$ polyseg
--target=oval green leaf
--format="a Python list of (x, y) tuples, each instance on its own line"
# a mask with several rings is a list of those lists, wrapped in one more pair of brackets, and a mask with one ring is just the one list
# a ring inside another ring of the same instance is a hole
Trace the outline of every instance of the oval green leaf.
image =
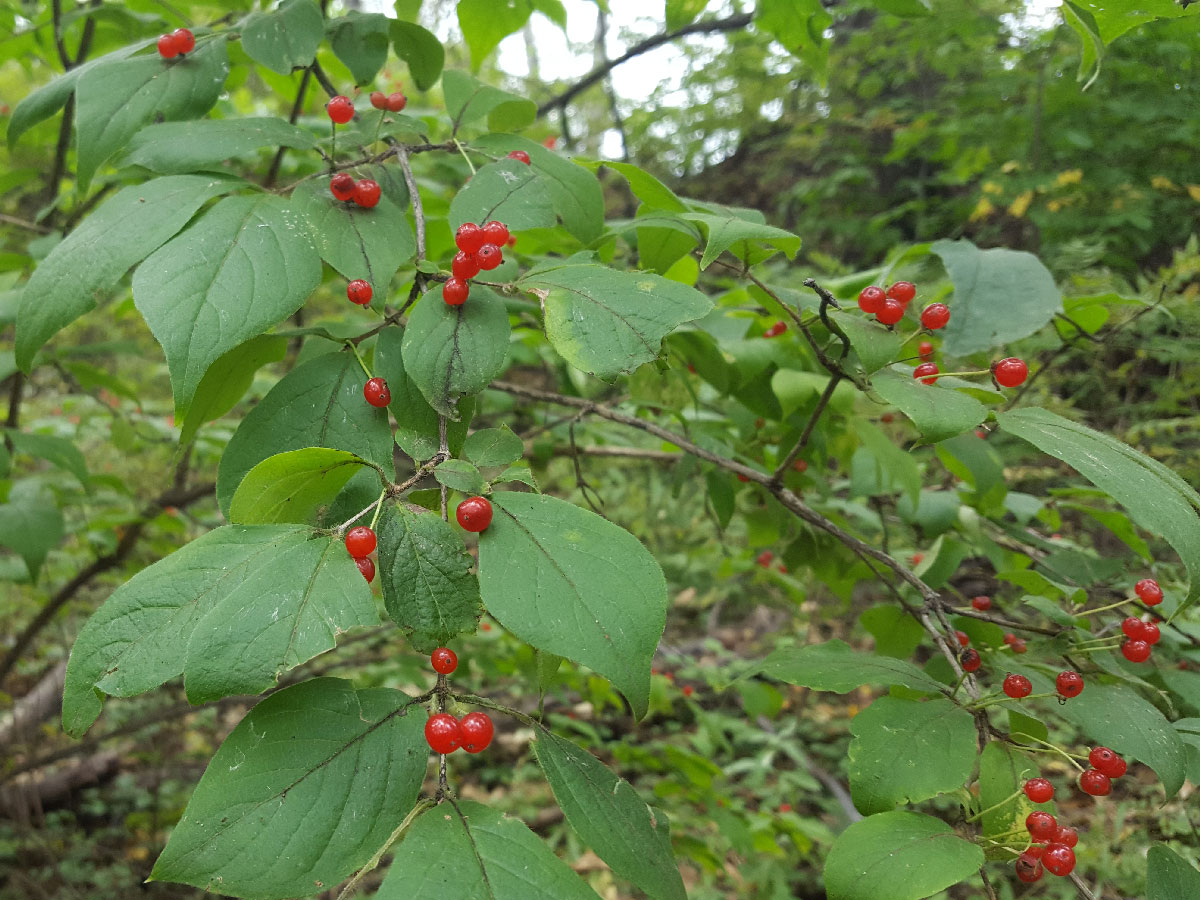
[(356, 455), (347, 451), (312, 447), (274, 455), (257, 464), (240, 483), (230, 503), (229, 520), (236, 524), (306, 523), (314, 518), (319, 508), (333, 500), (350, 479), (361, 467), (371, 465)]

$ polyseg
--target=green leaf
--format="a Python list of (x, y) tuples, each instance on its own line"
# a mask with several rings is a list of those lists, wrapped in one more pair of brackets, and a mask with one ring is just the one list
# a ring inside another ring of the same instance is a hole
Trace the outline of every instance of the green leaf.
[(42, 565), (47, 555), (61, 540), (64, 534), (64, 521), (53, 494), (36, 479), (26, 479), (13, 483), (6, 502), (0, 504), (0, 547), (6, 547), (18, 554), (24, 561), (32, 581), (36, 581)]
[(442, 45), (435, 35), (417, 24), (406, 21), (392, 21), (390, 25), (390, 35), (396, 55), (408, 64), (411, 76), (415, 84), (420, 90), (427, 91), (437, 82), (443, 71), (445, 53)]
[(207, 112), (222, 94), (229, 67), (225, 38), (218, 37), (203, 41), (186, 59), (168, 63), (155, 54), (117, 61), (98, 67), (79, 81), (76, 93), (76, 131), (78, 151), (77, 173), (80, 190), (85, 189), (100, 166), (127, 143), (132, 136), (149, 122), (196, 118)]
[(898, 811), (873, 815), (849, 826), (835, 841), (826, 860), (824, 875), (829, 900), (922, 900), (974, 874), (984, 864), (984, 854), (978, 846), (959, 837), (949, 825), (933, 817), (910, 812)]
[(494, 131), (510, 131), (519, 129), (533, 122), (536, 117), (537, 108), (534, 102), (518, 95), (486, 85), (465, 72), (450, 70), (443, 74), (443, 91), (447, 110), (452, 119), (454, 133), (463, 125), (487, 116), (489, 128)]
[(550, 194), (543, 179), (532, 168), (517, 160), (505, 159), (481, 167), (464, 187), (459, 191), (450, 204), (450, 228), (456, 229), (465, 222), (482, 223), (492, 220), (502, 221), (514, 232), (534, 228), (553, 227), (557, 222)]
[(974, 719), (970, 712), (941, 697), (923, 702), (882, 695), (851, 720), (850, 729), (853, 737), (848, 750), (850, 787), (855, 806), (865, 814), (888, 811), (898, 804), (921, 801), (964, 788), (976, 762), (976, 736)]
[(996, 415), (1001, 428), (1027, 441), (1046, 453), (1065, 462), (1123, 506), (1135, 522), (1145, 530), (1166, 540), (1181, 557), (1189, 573), (1189, 594), (1177, 609), (1175, 615), (1195, 601), (1200, 594), (1200, 496), (1181, 478), (1165, 466), (1113, 438), (1042, 409), (1026, 408)]
[(280, 74), (290, 74), (293, 69), (310, 65), (315, 59), (316, 52), (324, 35), (324, 21), (321, 10), (313, 0), (284, 0), (275, 11), (251, 15), (242, 26), (241, 35), (242, 46), (252, 59), (269, 69)]
[[(1024, 782), (1035, 767), (1028, 758), (1017, 753), (1000, 741), (988, 741), (980, 757), (979, 792), (979, 808), (984, 811), (980, 821), (983, 836), (994, 838), (1020, 827), (1028, 813), (1034, 808), (1023, 795), (1013, 800), (1009, 799), (1020, 790)], [(1012, 859), (1008, 854), (998, 850), (996, 859)]]
[(470, 51), (472, 68), (477, 71), (484, 61), (504, 38), (520, 30), (528, 20), (533, 10), (529, 0), (459, 0), (457, 7), (458, 22)]
[(627, 697), (637, 718), (644, 717), (648, 705), (651, 661), (664, 627), (667, 602), (666, 583), (657, 562), (633, 535), (593, 513), (551, 496), (504, 492), (492, 496), (496, 518), (480, 536), (479, 567), (480, 586), (486, 608), (508, 631), (542, 651), (559, 654), (589, 667), (610, 680)]
[(433, 409), (451, 418), (457, 418), (456, 403), (461, 396), (479, 393), (505, 369), (511, 331), (503, 299), (490, 289), (477, 284), (472, 286), (469, 301), (459, 306), (446, 305), (435, 290), (428, 293), (418, 302), (410, 316), (402, 344), (402, 353), (406, 372)]
[(1154, 844), (1149, 850), (1147, 862), (1147, 900), (1192, 900), (1200, 895), (1200, 871), (1164, 844)]
[(685, 26), (691, 24), (708, 5), (708, 0), (665, 0), (665, 11), (666, 27), (669, 32)]
[(756, 5), (755, 26), (771, 35), (788, 51), (800, 59), (812, 69), (820, 86), (824, 88), (828, 75), (829, 42), (823, 34), (834, 21), (819, 0), (760, 0)]
[[(121, 161), (125, 165), (137, 165), (162, 174), (184, 173), (207, 169), (222, 169), (229, 159), (252, 153), (262, 148), (288, 147), (312, 151), (318, 143), (311, 133), (276, 117), (247, 117), (231, 119), (205, 119), (183, 122), (167, 122), (145, 126), (133, 136)], [(142, 190), (157, 199), (157, 194), (143, 185)]]
[(397, 849), (389, 871), (373, 900), (557, 900), (599, 900), (596, 894), (534, 834), (519, 820), (470, 801), (449, 801), (419, 817)]
[(655, 900), (686, 900), (686, 892), (672, 853), (668, 823), (663, 813), (648, 806), (628, 783), (578, 746), (547, 731), (540, 731), (533, 745), (534, 751), (568, 823), (617, 875), (631, 882)]
[(1145, 0), (1136, 4), (1128, 3), (1099, 2), (1100, 0), (1076, 0), (1075, 5), (1086, 10), (1094, 20), (1101, 38), (1105, 44), (1110, 43), (1128, 31), (1145, 23), (1161, 19), (1167, 19), (1197, 14), (1195, 10), (1168, 0)]
[(36, 354), (49, 338), (83, 314), (95, 308), (97, 300), (115, 287), (122, 275), (179, 231), (205, 202), (236, 187), (236, 182), (204, 176), (171, 176), (123, 188), (98, 207), (38, 265), (25, 288), (17, 318), (15, 351), (17, 364), (28, 373)]
[(607, 160), (598, 160), (585, 163), (594, 170), (603, 167), (619, 173), (628, 183), (634, 195), (649, 207), (667, 212), (684, 213), (689, 211), (687, 204), (655, 176), (634, 164)]
[(941, 684), (907, 661), (853, 651), (844, 641), (832, 640), (824, 643), (795, 648), (782, 648), (773, 652), (748, 674), (760, 673), (770, 678), (818, 690), (844, 694), (863, 685), (877, 685), (884, 686), (901, 685), (915, 690), (936, 692), (943, 688)]
[[(428, 403), (405, 371), (402, 353), (404, 330), (399, 324), (384, 329), (377, 338), (372, 369), (387, 381), (392, 398), (389, 408), (396, 422), (395, 439), (400, 448), (417, 462), (423, 462), (433, 457), (440, 450), (438, 413)], [(467, 398), (459, 402), (460, 420), (447, 422), (447, 442), (451, 453), (458, 453), (463, 446), (473, 409), (474, 399)]]
[(928, 0), (869, 0), (870, 4), (884, 12), (903, 18), (922, 18), (932, 15), (932, 10)]
[(902, 339), (900, 335), (860, 315), (853, 315), (835, 310), (829, 310), (829, 317), (841, 327), (858, 357), (865, 373), (869, 375), (892, 363), (900, 354)]
[(524, 453), (524, 443), (506, 424), (498, 428), (482, 429), (471, 434), (464, 443), (463, 450), (467, 458), (480, 467), (505, 466), (520, 459)]
[(218, 419), (232, 410), (251, 386), (256, 372), (264, 365), (282, 360), (287, 351), (287, 338), (273, 335), (260, 335), (225, 353), (211, 365), (198, 385), (191, 404), (182, 413), (180, 445), (187, 446), (205, 423)]
[(493, 484), (504, 483), (521, 483), (527, 485), (535, 491), (541, 492), (537, 482), (529, 466), (525, 464), (509, 466), (499, 475), (492, 479)]
[(14, 451), (27, 454), (45, 460), (53, 465), (74, 475), (85, 488), (89, 485), (89, 476), (87, 464), (83, 454), (71, 440), (51, 435), (21, 432), (14, 429), (5, 429), (3, 433), (11, 443)]
[(939, 240), (932, 245), (932, 251), (940, 257), (954, 286), (954, 293), (950, 303), (952, 314), (949, 324), (941, 331), (944, 353), (953, 356), (961, 356), (1000, 347), (1036, 332), (1063, 309), (1062, 296), (1052, 275), (1036, 257), (1029, 253), (1001, 248), (981, 250), (967, 239), (957, 241)]
[(395, 167), (367, 166), (362, 168), (363, 176), (375, 179), (383, 189), (379, 203), (373, 209), (335, 201), (329, 190), (329, 176), (307, 179), (293, 191), (291, 204), (296, 213), (306, 220), (316, 241), (320, 257), (349, 280), (362, 279), (371, 283), (375, 294), (373, 301), (379, 306), (386, 302), (391, 281), (399, 267), (412, 259), (416, 250), (415, 238), (407, 217), (408, 193), (402, 179), (395, 176)]
[(240, 483), (230, 503), (229, 521), (239, 524), (307, 523), (313, 519), (320, 507), (331, 502), (360, 468), (369, 464), (355, 454), (340, 450), (313, 447), (290, 451), (271, 456), (256, 465)]
[(506, 154), (513, 150), (523, 150), (530, 155), (530, 168), (542, 182), (550, 196), (554, 211), (562, 221), (565, 228), (582, 243), (590, 243), (600, 236), (604, 229), (604, 195), (598, 179), (586, 168), (548, 149), (539, 143), (517, 135), (501, 134), (488, 134), (472, 141), (472, 146), (498, 154)]
[(356, 691), (350, 681), (320, 677), (279, 691), (252, 708), (216, 752), (153, 871), (152, 880), (181, 882), (226, 895), (264, 900), (310, 895), (324, 885), (335, 886), (365, 864), (414, 805), (428, 764), (428, 749), (423, 736), (424, 714), (405, 693), (383, 687)]
[(353, 356), (344, 352), (323, 355), (302, 364), (286, 375), (246, 416), (238, 427), (221, 457), (217, 478), (217, 497), (221, 510), (228, 514), (235, 491), (247, 473), (260, 462), (278, 453), (310, 447), (326, 447), (348, 451), (388, 471), (392, 465), (392, 441), (386, 412), (364, 403), (362, 389), (365, 378)]
[(904, 610), (896, 606), (879, 605), (868, 609), (859, 617), (862, 625), (875, 639), (875, 650), (878, 654), (899, 659), (905, 659), (913, 653), (924, 637), (924, 630), (920, 624)]
[[(378, 623), (369, 589), (337, 538), (315, 536), (311, 529), (293, 525), (227, 526), (213, 530), (143, 570), (112, 594), (84, 625), (72, 649), (65, 680), (63, 712), (64, 730), (77, 737), (88, 729), (101, 711), (101, 695), (124, 697), (146, 692), (194, 667), (221, 663), (229, 672), (203, 673), (235, 683), (237, 690), (256, 692), (273, 682), (273, 676), (252, 679), (254, 686), (246, 686), (247, 673), (269, 661), (266, 646), (243, 659), (251, 628), (256, 639), (269, 638), (273, 648), (287, 642), (292, 625), (303, 625), (288, 653), (297, 665), (301, 649), (314, 655), (332, 646), (335, 629)], [(337, 605), (333, 623), (319, 616), (332, 602)], [(196, 659), (192, 653), (216, 654), (218, 659)], [(259, 616), (256, 622), (246, 622), (242, 610)]]
[(166, 354), (177, 410), (187, 410), (206, 371), (225, 353), (261, 333), (297, 310), (320, 283), (321, 269), (308, 228), (282, 199), (267, 194), (254, 197), (233, 197), (222, 200), (193, 225), (157, 250), (137, 268), (133, 280), (134, 302)]
[(1152, 768), (1158, 776), (1169, 798), (1175, 795), (1183, 784), (1185, 776), (1185, 750), (1177, 732), (1161, 713), (1133, 689), (1125, 685), (1096, 683), (1090, 680), (1082, 694), (1060, 707), (1061, 715), (1078, 725), (1085, 735), (1096, 743), (1110, 747), (1123, 755), (1134, 757)]
[(1069, 0), (1065, 0), (1060, 7), (1065, 23), (1074, 30), (1081, 40), (1080, 64), (1076, 81), (1085, 82), (1084, 89), (1090, 87), (1100, 73), (1105, 47), (1094, 19), (1089, 11)]
[(459, 634), (473, 632), (481, 615), (479, 583), (470, 571), (474, 564), (461, 539), (450, 525), (433, 513), (414, 513), (402, 507), (383, 518), (380, 530), (378, 555), (385, 607), (390, 618), (406, 631), (415, 647), (424, 652), (447, 643)]
[(333, 52), (350, 71), (356, 84), (363, 85), (374, 79), (387, 60), (389, 45), (389, 32), (391, 20), (387, 16), (371, 13), (366, 14), (350, 9), (345, 15), (330, 22), (327, 27)]
[(523, 289), (544, 292), (545, 326), (550, 343), (572, 366), (608, 381), (658, 357), (662, 339), (681, 324), (702, 317), (712, 309), (712, 300), (693, 288), (652, 274), (620, 272), (598, 264), (578, 264), (550, 262), (528, 271), (518, 282)]
[(765, 243), (778, 248), (790, 257), (798, 251), (802, 243), (800, 238), (790, 232), (766, 224), (749, 221), (731, 213), (717, 215), (698, 212), (682, 213), (680, 218), (700, 224), (706, 229), (708, 237), (699, 267), (704, 270), (722, 253), (739, 243), (749, 241)]
[(888, 370), (876, 374), (872, 379), (872, 387), (885, 401), (896, 407), (908, 417), (919, 430), (925, 442), (936, 443), (955, 436), (975, 427), (989, 415), (985, 406), (973, 397), (955, 390), (937, 385), (927, 385), (899, 372)]
[(919, 500), (922, 484), (921, 475), (914, 457), (895, 444), (890, 437), (878, 428), (867, 422), (856, 422), (854, 431), (875, 460), (877, 480), (880, 485), (889, 484), (899, 488), (915, 505)]
[(458, 459), (449, 459), (437, 466), (434, 471), (436, 480), (450, 489), (473, 495), (483, 493), (488, 485), (476, 466), (464, 460)]

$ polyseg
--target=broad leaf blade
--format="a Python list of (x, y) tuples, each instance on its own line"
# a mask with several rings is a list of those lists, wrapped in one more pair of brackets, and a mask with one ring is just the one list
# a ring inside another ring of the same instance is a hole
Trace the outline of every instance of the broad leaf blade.
[(441, 75), (444, 64), (445, 52), (441, 42), (429, 31), (414, 23), (396, 20), (390, 23), (390, 35), (396, 55), (407, 63), (414, 82), (420, 90), (429, 90), (438, 80)]
[(442, 80), (447, 110), (452, 119), (453, 131), (457, 132), (462, 125), (487, 116), (490, 129), (497, 131), (509, 131), (516, 130), (534, 121), (537, 110), (536, 104), (532, 101), (506, 91), (486, 85), (465, 72), (450, 70), (444, 73)]
[(86, 460), (81, 450), (70, 439), (37, 433), (23, 432), (13, 429), (4, 429), (3, 434), (11, 442), (14, 452), (24, 453), (45, 460), (53, 465), (74, 475), (86, 489), (89, 484), (89, 475)]
[(463, 450), (467, 458), (477, 466), (486, 467), (507, 465), (521, 458), (524, 452), (524, 443), (506, 424), (498, 428), (482, 429), (471, 434), (464, 443)]
[(50, 550), (60, 542), (64, 534), (64, 521), (53, 494), (36, 479), (17, 481), (11, 488), (6, 502), (0, 504), (0, 547), (6, 547), (21, 556), (29, 572), (31, 581), (36, 581), (42, 565)]
[(208, 370), (198, 385), (191, 404), (183, 412), (180, 440), (181, 447), (188, 445), (204, 424), (224, 416), (240, 401), (253, 382), (255, 373), (263, 366), (283, 359), (287, 348), (287, 339), (281, 336), (260, 335), (223, 354)]
[(871, 385), (882, 398), (905, 414), (919, 430), (925, 443), (936, 443), (951, 438), (975, 427), (989, 415), (986, 407), (973, 397), (961, 392), (935, 384), (927, 385), (903, 374), (891, 370), (878, 373), (872, 378)]
[(533, 8), (529, 0), (459, 0), (457, 7), (458, 22), (470, 51), (472, 69), (477, 71), (485, 60), (505, 37), (520, 30), (528, 20)]
[(748, 221), (731, 213), (717, 215), (708, 213), (690, 212), (680, 215), (683, 219), (697, 223), (705, 227), (708, 237), (700, 263), (701, 269), (705, 269), (722, 253), (738, 244), (745, 242), (765, 243), (781, 250), (790, 257), (797, 252), (801, 244), (801, 239), (790, 232), (762, 223)]
[(916, 690), (935, 692), (943, 688), (941, 684), (907, 661), (888, 657), (881, 657), (854, 651), (844, 641), (832, 640), (825, 643), (776, 650), (751, 672), (759, 672), (768, 677), (820, 691), (830, 691), (843, 694), (866, 684), (883, 686), (900, 685)]
[(553, 227), (557, 222), (549, 191), (536, 171), (518, 160), (505, 159), (481, 167), (467, 184), (456, 195), (450, 204), (450, 225), (453, 230), (467, 222), (482, 224), (492, 220), (502, 221), (514, 232), (528, 229)]
[(229, 159), (255, 152), (261, 148), (287, 147), (305, 150), (315, 149), (317, 141), (311, 133), (276, 117), (249, 117), (232, 119), (203, 119), (194, 121), (153, 124), (141, 129), (133, 137), (122, 160), (123, 164), (140, 166), (162, 174), (186, 173), (206, 169), (219, 169)]
[(1147, 890), (1147, 900), (1192, 900), (1196, 897), (1200, 897), (1200, 871), (1164, 844), (1155, 844), (1150, 849), (1148, 855)]
[(269, 457), (256, 465), (239, 484), (230, 505), (229, 520), (236, 524), (306, 523), (314, 518), (319, 508), (333, 500), (345, 485), (368, 462), (347, 451), (315, 447), (290, 451)]
[(351, 9), (345, 15), (330, 22), (328, 28), (331, 46), (336, 56), (351, 72), (356, 84), (363, 85), (374, 79), (387, 60), (389, 45), (389, 17), (375, 13), (363, 13)]
[(242, 27), (242, 44), (247, 54), (258, 63), (280, 74), (289, 74), (294, 68), (311, 65), (324, 34), (324, 21), (321, 10), (313, 0), (285, 0), (275, 11), (251, 16)]

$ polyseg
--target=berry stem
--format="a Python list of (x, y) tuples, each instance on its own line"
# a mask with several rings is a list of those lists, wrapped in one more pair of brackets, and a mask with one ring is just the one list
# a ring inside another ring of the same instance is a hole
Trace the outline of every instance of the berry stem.
[(903, 340), (900, 346), (902, 347), (910, 341), (917, 337), (925, 331), (924, 327), (919, 328)]
[(939, 374), (938, 377), (963, 377), (985, 375), (991, 375), (990, 370), (969, 370), (971, 371), (949, 372), (944, 372)]
[[(1082, 773), (1085, 769), (1076, 761), (1076, 757), (1054, 744), (1037, 738), (1028, 734), (1022, 734), (1020, 737), (1040, 744), (1048, 750), (1061, 756)], [(1027, 750), (1032, 748), (1022, 748)]]
[(1016, 792), (1000, 801), (992, 806), (981, 810), (967, 817), (965, 822), (973, 822), (987, 814), (1008, 805), (1019, 798), (1023, 794), (1023, 790), (1017, 790)]
[(1117, 649), (1124, 641), (1124, 637), (1118, 638), (1108, 637), (1080, 643), (1075, 645), (1071, 648), (1071, 652), (1078, 653), (1088, 654), (1109, 649)]
[(466, 162), (472, 175), (476, 174), (476, 170), (473, 164), (461, 143), (455, 137), (454, 144)]
[[(991, 695), (987, 697), (981, 698), (981, 702), (971, 704), (971, 708), (980, 709), (999, 704), (1008, 701), (1014, 701), (1019, 698), (1011, 698), (1006, 695)], [(1028, 700), (1056, 697), (1059, 695), (1055, 692), (1044, 692), (1040, 693), (1033, 693), (1019, 699), (1023, 701)]]
[(506, 714), (529, 726), (539, 729), (546, 730), (544, 726), (531, 717), (517, 710), (504, 706), (486, 698), (469, 694), (452, 694), (451, 696), (455, 701), (469, 705), (482, 707)]
[(438, 804), (434, 799), (425, 798), (420, 800), (391, 834), (387, 840), (382, 846), (363, 867), (359, 869), (338, 895), (336, 900), (348, 900), (352, 895), (363, 878), (377, 867), (393, 845), (402, 838), (420, 815)]
[(331, 145), (329, 157), (331, 162), (336, 160), (336, 132), (337, 127), (336, 123), (331, 120)]
[(368, 379), (373, 377), (370, 369), (368, 368), (359, 352), (356, 344), (348, 341), (346, 345), (350, 348), (359, 364)]
[(386, 486), (382, 490), (378, 498), (375, 502), (375, 510), (369, 527), (374, 531), (380, 517), (382, 509), (382, 504), (388, 493), (390, 487)]
[(1132, 604), (1136, 602), (1127, 598), (1114, 603), (1100, 607), (1077, 613), (1071, 613), (1077, 617), (1085, 617), (1093, 614), (1118, 608), (1127, 604)]

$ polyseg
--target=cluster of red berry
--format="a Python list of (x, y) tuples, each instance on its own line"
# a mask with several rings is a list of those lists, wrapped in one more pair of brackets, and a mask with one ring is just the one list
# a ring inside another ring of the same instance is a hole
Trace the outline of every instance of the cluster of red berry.
[[(877, 321), (889, 326), (897, 325), (904, 316), (908, 305), (916, 296), (916, 285), (907, 281), (897, 281), (885, 289), (875, 285), (868, 286), (861, 291), (858, 300), (859, 308), (864, 312), (875, 315)], [(947, 322), (949, 317), (947, 308), (946, 313)]]
[(762, 337), (765, 338), (774, 338), (786, 332), (788, 328), (785, 322), (781, 321), (777, 321), (764, 331)]
[(378, 204), (382, 193), (380, 185), (372, 179), (357, 180), (350, 174), (343, 172), (332, 175), (330, 181), (330, 191), (338, 201), (355, 204), (363, 208), (373, 208)]
[[(1121, 624), (1122, 632), (1127, 638), (1120, 648), (1123, 656), (1131, 662), (1138, 663), (1147, 661), (1151, 655), (1153, 646), (1159, 642), (1161, 635), (1159, 627), (1153, 620), (1145, 620), (1132, 616), (1124, 619)], [(1139, 598), (1148, 606), (1155, 606), (1162, 602), (1164, 594), (1155, 579), (1149, 578), (1138, 581), (1134, 589)]]
[(172, 32), (160, 36), (157, 41), (157, 49), (161, 57), (165, 59), (172, 59), (187, 54), (195, 48), (195, 38), (192, 32), (187, 28), (179, 28)]
[(407, 98), (403, 93), (399, 91), (386, 95), (381, 91), (373, 91), (369, 96), (369, 100), (371, 104), (375, 109), (396, 112), (402, 111), (407, 106)]
[[(482, 752), (490, 745), (494, 734), (494, 726), (489, 716), (483, 712), (476, 711), (467, 714), (460, 720), (448, 712), (437, 713), (428, 719), (425, 726), (426, 740), (432, 750), (439, 754), (449, 754), (460, 748), (471, 754)], [(441, 676), (447, 676), (456, 670), (458, 662), (457, 655), (448, 648), (441, 647), (434, 650), (431, 656), (432, 667)]]
[(458, 251), (452, 261), (452, 277), (445, 282), (442, 295), (446, 305), (457, 306), (463, 304), (469, 296), (470, 280), (483, 271), (493, 270), (503, 262), (503, 246), (509, 243), (511, 237), (507, 225), (497, 221), (489, 221), (484, 224), (465, 223), (458, 228), (455, 234), (455, 241)]
[(344, 540), (347, 550), (368, 583), (372, 582), (375, 576), (375, 564), (369, 556), (377, 547), (377, 537), (372, 528), (365, 526), (359, 526), (349, 530), (346, 534)]

